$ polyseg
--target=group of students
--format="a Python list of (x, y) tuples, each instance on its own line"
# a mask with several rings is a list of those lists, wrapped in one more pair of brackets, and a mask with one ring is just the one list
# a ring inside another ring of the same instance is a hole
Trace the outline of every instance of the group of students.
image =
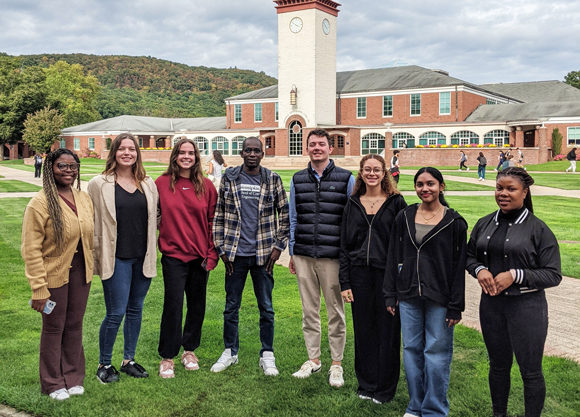
[[(174, 359), (184, 347), (180, 359), (186, 372), (200, 369), (195, 351), (200, 345), (209, 273), (221, 259), (225, 266), (224, 352), (210, 370), (218, 373), (239, 362), (238, 314), (247, 274), (251, 276), (260, 316), (260, 337), (262, 346), (258, 363), (265, 375), (278, 376), (274, 353), (273, 267), (288, 244), (291, 257), (288, 269), (296, 275), (303, 311), (302, 326), (308, 359), (293, 376), (303, 379), (321, 370), (321, 296), (325, 301), (328, 317), (328, 338), (332, 361), (329, 371), (329, 385), (339, 387), (344, 384), (342, 361), (346, 339), (345, 302), (352, 305), (358, 398), (380, 404), (394, 399), (399, 378), (401, 333), (403, 345), (403, 359), (410, 400), (404, 417), (449, 414), (447, 395), (453, 349), (453, 330), (464, 310), (465, 269), (477, 279), (482, 289), (480, 308), (481, 326), (490, 361), (489, 380), (494, 416), (506, 416), (510, 384), (510, 371), (514, 353), (524, 382), (526, 416), (540, 416), (546, 394), (541, 362), (548, 324), (545, 290), (561, 281), (559, 246), (551, 230), (533, 214), (530, 187), (534, 181), (524, 169), (510, 168), (497, 174), (495, 199), (500, 209), (478, 220), (467, 243), (467, 222), (444, 201), (445, 182), (439, 170), (431, 167), (421, 168), (414, 177), (415, 190), (421, 202), (408, 206), (399, 192), (384, 158), (373, 153), (362, 158), (357, 176), (333, 163), (328, 132), (315, 128), (306, 139), (309, 166), (293, 175), (288, 199), (279, 175), (260, 165), (264, 154), (261, 141), (255, 137), (245, 139), (241, 153), (243, 164), (224, 171), (218, 191), (203, 174), (199, 149), (191, 139), (181, 138), (174, 146), (167, 171), (155, 181), (145, 174), (137, 141), (131, 134), (120, 134), (112, 143), (104, 172), (90, 181), (87, 194), (80, 190), (80, 161), (74, 152), (60, 148), (47, 155), (44, 164), (43, 189), (31, 200), (25, 211), (22, 236), (22, 254), (32, 291), (31, 307), (42, 313), (49, 299), (56, 303), (51, 314), (42, 314), (40, 357), (41, 391), (60, 401), (84, 392), (85, 363), (82, 342), (82, 321), (94, 271), (102, 280), (106, 311), (99, 333), (100, 356), (97, 377), (103, 384), (117, 381), (120, 375), (111, 362), (116, 335), (124, 318), (124, 353), (120, 371), (137, 379), (150, 375), (135, 359), (145, 295), (156, 272), (158, 229), (165, 292), (159, 342), (160, 378), (175, 377)], [(183, 294), (187, 299), (187, 314), (182, 327)]]

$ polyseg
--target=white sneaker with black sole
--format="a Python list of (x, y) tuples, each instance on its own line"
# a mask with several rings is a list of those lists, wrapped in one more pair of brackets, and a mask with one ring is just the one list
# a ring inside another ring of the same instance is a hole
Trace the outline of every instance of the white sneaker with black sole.
[(278, 370), (275, 363), (275, 358), (272, 351), (265, 351), (262, 355), (259, 362), (259, 366), (263, 369), (264, 375), (269, 376), (275, 376), (279, 374)]
[(339, 365), (332, 365), (329, 371), (329, 384), (334, 387), (341, 387), (344, 385), (343, 372), (343, 368)]
[(220, 357), (215, 364), (211, 367), (210, 371), (215, 372), (220, 372), (224, 370), (231, 365), (238, 363), (238, 355), (231, 355), (231, 349), (225, 349)]
[(322, 367), (322, 363), (317, 364), (311, 360), (307, 360), (301, 367), (298, 371), (292, 374), (292, 376), (299, 378), (306, 378), (308, 377), (313, 373), (321, 372), (320, 371)]

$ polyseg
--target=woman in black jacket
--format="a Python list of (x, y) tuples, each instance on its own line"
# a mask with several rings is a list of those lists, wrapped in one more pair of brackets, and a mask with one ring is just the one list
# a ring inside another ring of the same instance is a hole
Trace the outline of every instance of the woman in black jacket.
[(352, 303), (352, 311), (355, 336), (355, 370), (359, 384), (358, 391), (359, 398), (371, 400), (378, 404), (390, 401), (395, 394), (400, 372), (400, 321), (398, 315), (394, 316), (389, 315), (383, 303), (382, 290), (390, 230), (396, 214), (407, 205), (393, 182), (382, 157), (375, 154), (370, 154), (362, 158), (353, 193), (346, 206), (342, 220), (341, 241), (340, 270), (339, 277), (343, 300), (347, 303)]
[(545, 383), (542, 371), (543, 350), (547, 334), (548, 318), (547, 304), (544, 289), (558, 285), (561, 281), (560, 256), (557, 240), (545, 223), (533, 215), (530, 187), (535, 181), (524, 169), (512, 167), (497, 174), (495, 197), (499, 210), (480, 219), (473, 229), (468, 247), (467, 271), (477, 279), (483, 290), (480, 305), (480, 320), (483, 335), (490, 361), (489, 382), (494, 416), (506, 416), (510, 386), (510, 373), (514, 353), (518, 363), (524, 384), (525, 416), (530, 417), (541, 416), (545, 397)]
[(397, 216), (391, 232), (384, 286), (385, 305), (390, 313), (394, 315), (398, 303), (401, 320), (403, 343), (403, 359), (410, 399), (405, 416), (447, 416), (449, 409), (447, 393), (453, 348), (453, 328), (460, 321), (465, 302), (465, 276), (467, 223), (457, 212), (449, 208), (443, 196), (445, 185), (441, 174), (436, 168), (426, 167), (419, 170), (414, 178), (415, 190), (422, 203), (412, 205), (401, 211)]

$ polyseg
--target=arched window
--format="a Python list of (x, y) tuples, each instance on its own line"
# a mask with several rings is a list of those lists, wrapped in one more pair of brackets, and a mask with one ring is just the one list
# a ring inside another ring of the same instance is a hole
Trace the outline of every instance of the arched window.
[(204, 137), (195, 137), (193, 140), (194, 142), (198, 148), (201, 156), (205, 156), (209, 155), (209, 153), (208, 140)]
[(243, 136), (237, 136), (232, 139), (231, 143), (232, 155), (239, 155), (242, 153), (243, 147), (243, 141), (247, 138)]
[(393, 136), (393, 142), (392, 144), (393, 148), (414, 148), (415, 146), (415, 137), (412, 135), (406, 132), (398, 132), (400, 133), (395, 133)]
[(175, 136), (172, 138), (171, 145), (172, 143), (172, 148), (175, 147), (176, 143), (183, 137), (181, 136)]
[(491, 143), (489, 144), (494, 144), (499, 147), (502, 147), (505, 143), (509, 143), (509, 132), (504, 130), (494, 130), (489, 132), (484, 135), (484, 144)]
[(376, 133), (370, 133), (363, 136), (361, 140), (362, 141), (361, 152), (362, 155), (371, 154), (379, 154), (384, 151), (385, 145), (385, 138), (383, 135)]
[(471, 131), (462, 130), (464, 131), (459, 131), (451, 135), (451, 144), (453, 145), (457, 144), (458, 145), (479, 144), (479, 135)]
[(212, 153), (214, 150), (218, 150), (223, 155), (229, 155), (229, 140), (222, 136), (217, 136), (212, 139), (211, 143), (211, 147)]
[(289, 152), (290, 156), (302, 156), (302, 124), (298, 121), (292, 121), (289, 127)]
[(424, 146), (441, 144), (440, 145), (446, 144), (446, 136), (439, 132), (434, 131), (430, 131), (430, 132), (423, 133), (423, 134), (419, 136), (419, 144)]

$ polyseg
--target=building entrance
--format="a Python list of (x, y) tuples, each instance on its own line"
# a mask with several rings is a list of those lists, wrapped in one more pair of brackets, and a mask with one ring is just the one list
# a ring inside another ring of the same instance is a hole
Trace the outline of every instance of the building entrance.
[(535, 147), (535, 130), (532, 130), (524, 132), (524, 147)]

